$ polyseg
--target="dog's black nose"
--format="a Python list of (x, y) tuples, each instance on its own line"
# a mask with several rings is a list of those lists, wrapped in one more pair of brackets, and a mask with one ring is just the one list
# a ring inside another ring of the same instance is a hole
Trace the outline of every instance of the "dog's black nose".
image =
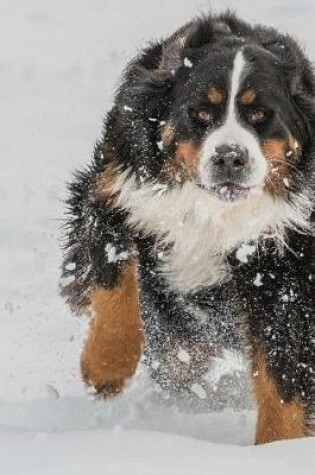
[(215, 148), (215, 153), (213, 157), (213, 164), (224, 173), (228, 175), (241, 170), (247, 165), (249, 160), (248, 151), (244, 148), (237, 145), (222, 145)]

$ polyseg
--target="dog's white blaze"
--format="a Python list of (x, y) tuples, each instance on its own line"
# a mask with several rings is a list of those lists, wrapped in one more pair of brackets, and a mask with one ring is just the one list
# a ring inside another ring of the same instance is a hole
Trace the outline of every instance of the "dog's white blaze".
[(127, 174), (122, 174), (116, 184), (114, 191), (119, 193), (116, 206), (129, 210), (128, 224), (144, 233), (157, 235), (162, 247), (172, 245), (171, 251), (161, 256), (160, 263), (160, 270), (165, 276), (174, 290), (184, 293), (196, 291), (202, 287), (214, 285), (227, 279), (229, 271), (225, 258), (226, 253), (249, 241), (256, 240), (269, 228), (277, 231), (280, 241), (282, 241), (286, 227), (306, 226), (309, 215), (309, 202), (302, 199), (293, 206), (280, 199), (275, 199), (266, 193), (255, 193), (245, 201), (230, 205), (222, 203), (192, 182), (187, 182), (181, 187), (169, 190), (146, 184), (137, 185), (134, 175), (127, 178)]
[(210, 133), (205, 142), (202, 149), (199, 170), (201, 183), (207, 188), (211, 187), (211, 173), (209, 168), (209, 164), (216, 148), (221, 145), (238, 145), (247, 149), (250, 157), (252, 168), (252, 172), (248, 179), (247, 186), (259, 187), (263, 186), (267, 170), (267, 163), (256, 137), (239, 122), (236, 101), (237, 95), (246, 76), (249, 67), (241, 49), (236, 55), (231, 76), (229, 97), (226, 117), (222, 126)]
[(229, 100), (227, 118), (228, 123), (236, 119), (237, 114), (235, 109), (236, 101), (236, 97), (241, 85), (243, 77), (244, 77), (246, 72), (245, 67), (246, 69), (246, 62), (241, 49), (236, 55), (235, 59), (232, 73)]

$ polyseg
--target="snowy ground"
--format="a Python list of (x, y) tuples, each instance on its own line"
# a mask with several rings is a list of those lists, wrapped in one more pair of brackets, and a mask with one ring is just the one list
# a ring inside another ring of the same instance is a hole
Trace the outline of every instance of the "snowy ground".
[(275, 444), (264, 448), (248, 447), (252, 442), (255, 413), (249, 409), (238, 412), (228, 409), (216, 413), (179, 408), (171, 401), (164, 400), (141, 372), (123, 397), (110, 403), (97, 402), (87, 395), (79, 377), (78, 358), (86, 324), (83, 320), (73, 318), (58, 296), (59, 232), (65, 181), (70, 179), (70, 171), (88, 162), (95, 139), (99, 136), (103, 112), (110, 106), (114, 87), (125, 63), (145, 41), (168, 33), (197, 12), (212, 8), (234, 7), (246, 19), (269, 23), (291, 32), (302, 40), (314, 60), (315, 56), (313, 25), (315, 6), (314, 0), (238, 0), (209, 2), (204, 0), (116, 0), (112, 3), (108, 0), (0, 0), (0, 93), (1, 107), (0, 264), (0, 448), (1, 474), (79, 475), (92, 472), (106, 474), (196, 474), (241, 472), (245, 474), (254, 471), (307, 475), (315, 472), (315, 440), (306, 440)]

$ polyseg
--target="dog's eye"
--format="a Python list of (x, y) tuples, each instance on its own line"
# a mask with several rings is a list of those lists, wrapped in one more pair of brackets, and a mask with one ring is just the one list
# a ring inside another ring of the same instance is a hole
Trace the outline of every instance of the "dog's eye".
[(200, 110), (199, 112), (198, 110), (197, 116), (198, 120), (202, 122), (209, 123), (211, 119), (211, 115), (208, 111), (204, 110)]
[(210, 111), (204, 108), (197, 110), (193, 110), (191, 113), (191, 117), (196, 121), (198, 122), (206, 125), (211, 123), (213, 120), (213, 116)]
[(249, 112), (249, 120), (253, 125), (261, 123), (265, 121), (267, 117), (267, 113), (264, 110), (260, 109), (254, 109)]

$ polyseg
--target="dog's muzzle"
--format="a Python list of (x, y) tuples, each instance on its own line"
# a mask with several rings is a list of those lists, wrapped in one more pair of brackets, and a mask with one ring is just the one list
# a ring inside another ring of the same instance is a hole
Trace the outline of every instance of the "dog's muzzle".
[(234, 201), (238, 199), (246, 198), (249, 189), (246, 185), (251, 172), (250, 162), (248, 150), (245, 148), (235, 144), (229, 145), (221, 145), (215, 148), (215, 152), (208, 162), (208, 170), (211, 184), (210, 188), (219, 199), (226, 201)]

